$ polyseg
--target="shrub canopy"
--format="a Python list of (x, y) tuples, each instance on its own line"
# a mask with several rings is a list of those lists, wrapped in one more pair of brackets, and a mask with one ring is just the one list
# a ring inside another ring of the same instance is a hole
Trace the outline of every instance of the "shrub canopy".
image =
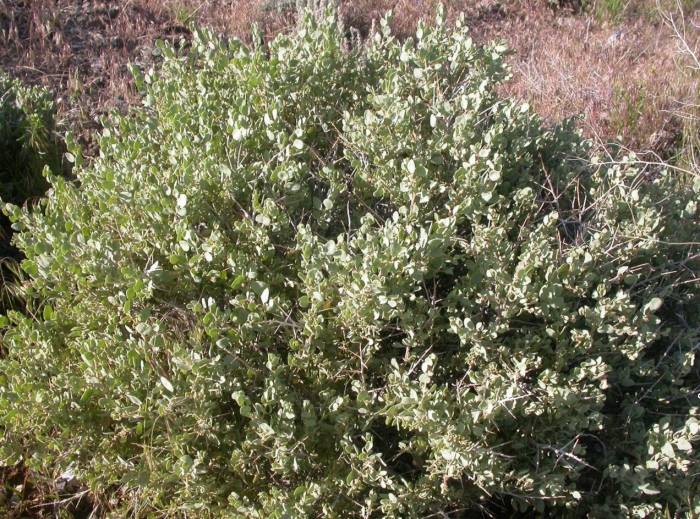
[(497, 97), (496, 87), (507, 75), (500, 46), (475, 47), (463, 27), (421, 26), (413, 40), (398, 42), (384, 23), (365, 45), (350, 45), (331, 14), (305, 15), (296, 32), (254, 49), (199, 31), (187, 53), (161, 45), (163, 61), (157, 72), (136, 73), (144, 104), (126, 117), (116, 117), (100, 138), (100, 158), (77, 168), (77, 184), (53, 177), (50, 194), (36, 210), (5, 209), (22, 231), (15, 240), (25, 255), (27, 314), (11, 313), (4, 319), (6, 356), (0, 361), (0, 416), (5, 460), (24, 456), (32, 466), (64, 470), (69, 467), (97, 494), (121, 494), (121, 512), (140, 516), (155, 511), (186, 517), (459, 517), (476, 511), (545, 510), (552, 515), (700, 513), (698, 388), (699, 294), (697, 182), (694, 187), (665, 171), (651, 173), (629, 161), (608, 166), (590, 160), (590, 145), (567, 123), (548, 130), (526, 106)]
[[(55, 107), (49, 92), (41, 88), (24, 86), (19, 80), (13, 79), (0, 70), (0, 200), (19, 205), (44, 194), (48, 186), (46, 180), (42, 175), (43, 167), (48, 166), (57, 174), (61, 172), (63, 148), (62, 142), (56, 132)], [(8, 220), (4, 215), (0, 215), (0, 312), (22, 305), (16, 301), (12, 289), (5, 279), (13, 279), (19, 270), (16, 261), (19, 252), (11, 245), (12, 231)]]
[(55, 108), (51, 95), (47, 90), (25, 86), (0, 71), (0, 195), (5, 202), (20, 204), (29, 198), (43, 194), (47, 185), (41, 173), (46, 164), (57, 173), (61, 170), (62, 151), (60, 142), (55, 133)]

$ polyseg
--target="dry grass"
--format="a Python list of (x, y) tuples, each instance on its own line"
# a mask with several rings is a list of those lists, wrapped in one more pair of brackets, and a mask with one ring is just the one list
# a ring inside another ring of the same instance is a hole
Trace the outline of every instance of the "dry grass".
[(67, 126), (77, 130), (84, 143), (91, 142), (88, 135), (100, 126), (97, 119), (113, 108), (124, 109), (135, 97), (127, 67), (128, 62), (149, 62), (150, 51), (156, 39), (173, 39), (188, 34), (188, 30), (176, 21), (159, 2), (148, 0), (117, 2), (61, 0), (0, 0), (0, 63), (4, 69), (31, 84), (40, 84), (49, 88), (56, 94), (60, 114), (67, 120)]
[[(697, 85), (675, 64), (676, 45), (671, 31), (660, 21), (655, 0), (624, 2), (613, 23), (602, 21), (599, 14), (615, 2), (596, 0), (588, 16), (571, 9), (553, 10), (545, 0), (454, 0), (447, 5), (449, 19), (464, 13), (477, 41), (504, 40), (512, 49), (513, 80), (504, 88), (504, 93), (529, 102), (549, 122), (581, 113), (586, 134), (610, 143), (619, 137), (626, 146), (636, 150), (649, 149), (668, 156), (681, 134), (683, 123), (675, 114), (679, 102), (688, 102)], [(294, 0), (125, 0), (121, 2), (98, 0), (0, 0), (0, 65), (30, 83), (47, 85), (58, 95), (60, 112), (86, 145), (90, 143), (90, 134), (100, 126), (97, 119), (112, 109), (123, 109), (136, 98), (126, 64), (130, 62), (151, 63), (150, 49), (156, 39), (175, 39), (189, 34), (188, 25), (193, 22), (250, 41), (252, 26), (258, 23), (267, 39), (294, 24)], [(419, 19), (432, 16), (439, 0), (342, 0), (340, 10), (347, 23), (366, 35), (374, 20), (390, 9), (394, 12), (392, 27), (402, 38), (413, 33)], [(685, 7), (699, 3), (692, 0), (682, 0)], [(579, 2), (572, 0), (567, 3), (575, 7)]]
[(677, 158), (677, 163), (681, 170), (692, 173), (696, 176), (700, 175), (700, 99), (697, 94), (700, 83), (700, 39), (697, 34), (700, 30), (700, 23), (697, 18), (689, 18), (684, 15), (683, 10), (668, 10), (664, 14), (665, 22), (675, 36), (679, 57), (679, 70), (686, 78), (686, 82), (693, 85), (693, 90), (697, 95), (677, 104), (675, 115), (681, 123), (683, 130), (679, 156)]
[(552, 121), (580, 114), (585, 133), (607, 143), (617, 140), (625, 146), (638, 151), (650, 150), (668, 156), (680, 136), (681, 123), (674, 113), (679, 102), (685, 102), (695, 95), (696, 84), (678, 69), (676, 43), (672, 34), (660, 19), (641, 18), (629, 20), (622, 25), (597, 23), (594, 18), (579, 16), (556, 16), (550, 12), (532, 10), (526, 20), (507, 18), (496, 34), (504, 39), (515, 52), (512, 61), (514, 79), (505, 87), (504, 92), (530, 102), (545, 119)]
[[(601, 23), (599, 16), (582, 14), (566, 9), (555, 11), (543, 0), (456, 0), (448, 3), (448, 15), (451, 19), (463, 12), (477, 40), (503, 39), (512, 49), (513, 80), (503, 91), (529, 102), (549, 122), (581, 113), (586, 134), (610, 143), (619, 137), (625, 145), (637, 150), (651, 149), (667, 155), (679, 137), (683, 123), (673, 114), (678, 102), (687, 102), (696, 85), (677, 69), (674, 37), (662, 23), (650, 0), (624, 4), (624, 24)], [(294, 0), (128, 0), (117, 2), (90, 0), (0, 0), (0, 65), (30, 83), (47, 85), (58, 95), (60, 111), (71, 127), (78, 129), (84, 143), (90, 143), (89, 134), (100, 126), (96, 119), (113, 108), (122, 109), (135, 99), (126, 64), (131, 61), (147, 64), (151, 61), (149, 50), (156, 39), (175, 39), (189, 34), (187, 28), (191, 21), (249, 41), (253, 24), (258, 24), (268, 38), (294, 24)], [(390, 9), (394, 12), (392, 24), (397, 35), (408, 36), (414, 31), (418, 20), (434, 13), (438, 0), (343, 0), (340, 9), (346, 23), (367, 34), (373, 21)], [(598, 0), (592, 11), (599, 13), (606, 3)]]

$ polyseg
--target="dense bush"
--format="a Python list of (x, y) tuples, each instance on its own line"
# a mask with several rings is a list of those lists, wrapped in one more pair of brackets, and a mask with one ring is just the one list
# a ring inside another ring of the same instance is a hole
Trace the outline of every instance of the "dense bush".
[(0, 72), (0, 197), (6, 202), (21, 204), (29, 198), (43, 194), (47, 186), (42, 171), (46, 164), (56, 173), (61, 170), (62, 145), (56, 134), (55, 109), (51, 94), (45, 89), (23, 86), (20, 81), (12, 78)]
[[(55, 109), (50, 93), (44, 89), (23, 86), (20, 81), (11, 78), (0, 71), (0, 199), (18, 205), (45, 194), (48, 184), (42, 174), (45, 165), (59, 173), (62, 166), (63, 145), (56, 132)], [(16, 306), (16, 301), (4, 280), (14, 278), (18, 271), (16, 262), (17, 250), (10, 245), (12, 232), (8, 219), (4, 215), (0, 215), (0, 311)]]
[(555, 516), (700, 513), (698, 388), (699, 288), (697, 195), (700, 190), (664, 171), (651, 174), (628, 162), (609, 166), (589, 161), (590, 148), (568, 124), (547, 130), (526, 106), (498, 98), (494, 88), (507, 76), (500, 47), (476, 47), (461, 28), (421, 27), (413, 41), (396, 42), (384, 24), (365, 46), (350, 47), (331, 15), (305, 16), (296, 33), (252, 49), (200, 32), (187, 53), (160, 46), (164, 61), (158, 72), (136, 73), (144, 104), (103, 132), (99, 159), (78, 169), (78, 185), (55, 177), (48, 198), (35, 210), (5, 209), (21, 230), (15, 241), (26, 255), (28, 313), (4, 318), (6, 357), (0, 361), (0, 422), (5, 427), (2, 454), (8, 462), (21, 456), (42, 470), (72, 470), (98, 495), (122, 496), (117, 515), (157, 512), (186, 517), (461, 517), (477, 511), (544, 510)]

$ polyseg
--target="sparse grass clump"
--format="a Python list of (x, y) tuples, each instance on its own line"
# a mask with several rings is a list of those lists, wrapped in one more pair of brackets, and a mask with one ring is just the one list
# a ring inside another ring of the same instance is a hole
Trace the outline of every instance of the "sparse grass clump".
[(223, 517), (420, 517), (535, 510), (556, 516), (700, 513), (698, 365), (695, 358), (700, 332), (698, 185), (690, 186), (664, 171), (649, 175), (629, 162), (609, 166), (590, 162), (590, 146), (567, 123), (547, 130), (527, 106), (499, 98), (495, 89), (507, 75), (500, 46), (476, 47), (463, 30), (420, 26), (414, 39), (399, 43), (384, 24), (365, 46), (349, 47), (344, 32), (329, 12), (318, 18), (307, 13), (295, 33), (251, 49), (198, 32), (187, 54), (162, 45), (162, 67), (135, 75), (144, 103), (128, 117), (116, 117), (100, 138), (100, 158), (77, 168), (77, 184), (53, 177), (51, 193), (35, 210), (5, 207), (20, 230), (16, 242), (25, 255), (27, 313), (3, 317), (6, 354), (0, 361), (0, 460), (24, 459), (32, 469), (71, 470), (97, 497), (111, 495), (120, 516)]
[(682, 135), (677, 156), (675, 161), (681, 169), (695, 177), (700, 177), (700, 94), (698, 90), (700, 83), (700, 42), (698, 38), (700, 26), (687, 18), (685, 12), (681, 9), (663, 12), (664, 20), (675, 36), (679, 58), (678, 63), (681, 72), (691, 86), (688, 99), (679, 99), (675, 107), (675, 114), (682, 122)]

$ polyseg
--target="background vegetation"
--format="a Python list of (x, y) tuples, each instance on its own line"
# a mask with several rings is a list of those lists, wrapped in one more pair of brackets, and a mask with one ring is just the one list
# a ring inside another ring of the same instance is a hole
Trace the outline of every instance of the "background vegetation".
[[(620, 141), (637, 152), (650, 150), (666, 158), (676, 153), (683, 123), (675, 114), (680, 103), (693, 103), (698, 81), (678, 68), (676, 40), (658, 11), (677, 14), (682, 7), (690, 23), (699, 7), (694, 0), (654, 0), (570, 2), (552, 3), (547, 0), (454, 0), (446, 2), (448, 21), (463, 12), (475, 42), (503, 40), (513, 52), (508, 58), (514, 78), (502, 87), (505, 94), (530, 103), (549, 123), (581, 114), (584, 134), (607, 143)], [(259, 24), (266, 39), (281, 31), (289, 31), (295, 22), (295, 2), (287, 0), (133, 0), (121, 3), (98, 0), (1, 0), (0, 11), (0, 61), (5, 70), (31, 84), (42, 84), (55, 93), (59, 113), (90, 153), (94, 153), (94, 131), (100, 127), (99, 119), (114, 108), (122, 111), (137, 98), (127, 65), (130, 61), (147, 67), (154, 61), (153, 44), (158, 39), (169, 41), (191, 38), (190, 24), (212, 27), (215, 31), (250, 42), (252, 24)], [(341, 0), (341, 13), (346, 23), (366, 34), (375, 20), (391, 8), (395, 12), (391, 27), (400, 38), (414, 33), (418, 20), (434, 12), (438, 0)], [(692, 47), (698, 42), (697, 30), (689, 30), (685, 36)]]
[[(58, 174), (62, 173), (64, 168), (63, 156), (64, 146), (62, 138), (57, 132), (55, 117), (55, 108), (51, 93), (41, 88), (23, 86), (20, 81), (1, 74), (0, 79), (0, 198), (5, 201), (20, 205), (31, 202), (43, 195), (48, 185), (42, 174), (44, 167), (48, 167)], [(3, 279), (11, 279), (17, 273), (16, 262), (19, 253), (11, 244), (12, 228), (4, 214), (0, 219), (0, 270)], [(9, 285), (3, 282), (0, 290), (3, 309), (11, 307), (14, 302)]]

